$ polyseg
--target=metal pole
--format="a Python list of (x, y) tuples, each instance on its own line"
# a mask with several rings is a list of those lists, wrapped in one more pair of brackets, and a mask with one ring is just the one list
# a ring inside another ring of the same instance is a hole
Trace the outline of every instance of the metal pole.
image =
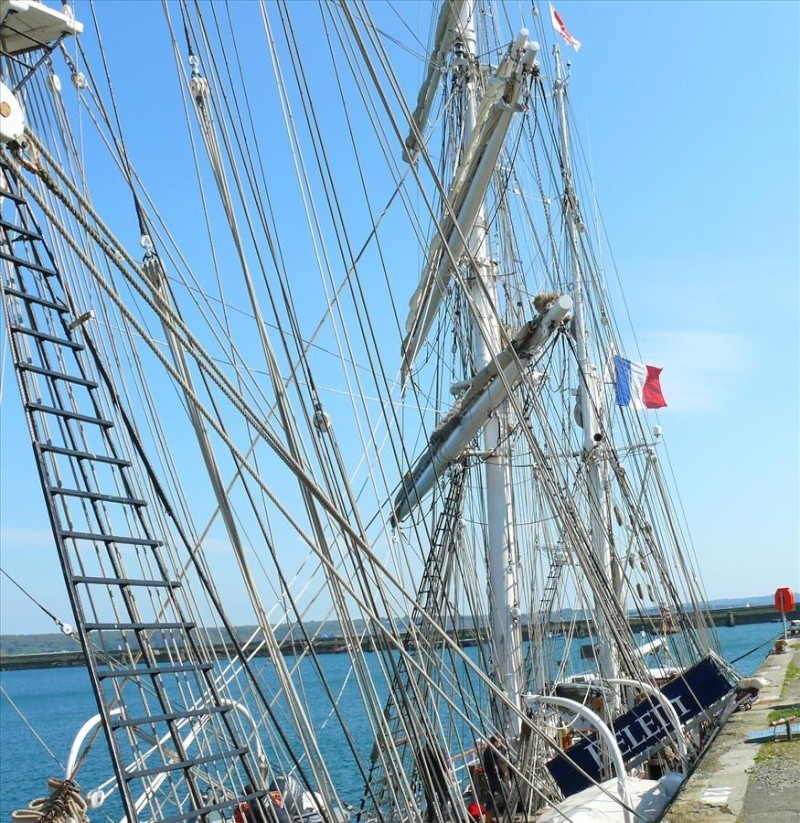
[[(511, 470), (509, 441), (505, 434), (507, 426), (507, 407), (505, 403), (496, 409), (484, 427), (485, 470), (487, 518), (487, 560), (489, 571), (490, 624), (492, 633), (493, 679), (514, 705), (519, 705), (522, 662), (519, 618), (518, 563), (514, 526)], [(487, 238), (488, 224), (485, 205), (482, 204), (468, 240), (468, 249), (475, 266), (468, 274), (473, 312), (473, 355), (476, 372), (484, 369), (500, 351), (500, 331), (496, 313), (497, 297)], [(479, 100), (476, 79), (477, 49), (474, 1), (462, 5), (454, 47), (462, 49), (464, 78), (464, 115), (463, 146), (467, 144), (474, 128)], [(497, 720), (508, 736), (516, 738), (521, 728), (520, 717), (503, 707)]]
[(623, 757), (613, 732), (601, 717), (583, 704), (567, 698), (526, 694), (524, 698), (527, 704), (542, 703), (564, 707), (589, 720), (595, 727), (599, 737), (607, 744), (615, 769), (620, 800), (624, 804), (623, 813), (625, 823), (633, 823), (631, 808), (631, 799), (627, 784), (627, 775)]
[[(553, 49), (556, 66), (556, 81), (554, 87), (554, 95), (558, 111), (564, 198), (563, 208), (568, 239), (572, 272), (572, 295), (574, 306), (574, 327), (580, 383), (578, 387), (578, 400), (583, 433), (583, 452), (587, 467), (592, 548), (598, 563), (610, 585), (614, 588), (616, 599), (621, 600), (620, 588), (615, 584), (610, 542), (608, 538), (609, 512), (606, 490), (608, 484), (607, 463), (603, 454), (602, 403), (594, 367), (589, 355), (589, 337), (585, 319), (584, 302), (584, 279), (580, 256), (578, 236), (584, 229), (579, 210), (572, 177), (569, 135), (566, 112), (566, 83), (559, 48), (555, 45)], [(596, 595), (594, 617), (599, 649), (598, 660), (603, 679), (611, 681), (619, 672), (619, 653), (607, 628), (601, 605)]]

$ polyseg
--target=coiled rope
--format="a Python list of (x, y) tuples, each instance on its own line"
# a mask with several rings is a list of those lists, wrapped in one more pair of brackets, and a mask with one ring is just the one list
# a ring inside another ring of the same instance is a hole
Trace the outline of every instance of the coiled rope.
[(11, 813), (12, 820), (19, 821), (34, 821), (40, 823), (83, 823), (88, 820), (86, 813), (87, 803), (82, 796), (80, 786), (73, 780), (63, 780), (52, 778), (47, 781), (52, 793), (47, 797), (39, 798), (30, 802), (27, 809), (17, 810)]

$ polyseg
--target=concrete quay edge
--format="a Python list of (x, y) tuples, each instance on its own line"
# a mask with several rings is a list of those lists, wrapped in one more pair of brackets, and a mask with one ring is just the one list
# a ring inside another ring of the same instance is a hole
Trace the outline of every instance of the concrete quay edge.
[(800, 823), (800, 758), (797, 753), (798, 743), (776, 744), (772, 760), (756, 763), (756, 757), (764, 744), (746, 742), (751, 733), (769, 729), (768, 715), (772, 710), (800, 704), (800, 678), (794, 678), (783, 697), (781, 692), (786, 672), (791, 662), (800, 667), (800, 644), (790, 641), (788, 650), (780, 654), (770, 653), (756, 674), (768, 680), (769, 685), (761, 689), (758, 701), (748, 710), (734, 713), (720, 732), (664, 817), (663, 823)]

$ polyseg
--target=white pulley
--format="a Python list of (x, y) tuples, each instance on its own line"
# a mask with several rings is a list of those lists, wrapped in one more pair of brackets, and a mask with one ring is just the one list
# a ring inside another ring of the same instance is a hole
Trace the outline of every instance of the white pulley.
[(16, 143), (21, 142), (26, 126), (25, 117), (22, 107), (17, 98), (5, 84), (0, 82), (0, 140), (4, 143)]

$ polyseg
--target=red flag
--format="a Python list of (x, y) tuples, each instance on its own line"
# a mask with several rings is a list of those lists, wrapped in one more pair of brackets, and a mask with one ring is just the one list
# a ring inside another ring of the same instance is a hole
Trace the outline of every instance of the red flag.
[(573, 46), (576, 51), (579, 51), (582, 43), (570, 34), (563, 20), (550, 2), (549, 4), (552, 24), (554, 28), (563, 38), (569, 45)]

